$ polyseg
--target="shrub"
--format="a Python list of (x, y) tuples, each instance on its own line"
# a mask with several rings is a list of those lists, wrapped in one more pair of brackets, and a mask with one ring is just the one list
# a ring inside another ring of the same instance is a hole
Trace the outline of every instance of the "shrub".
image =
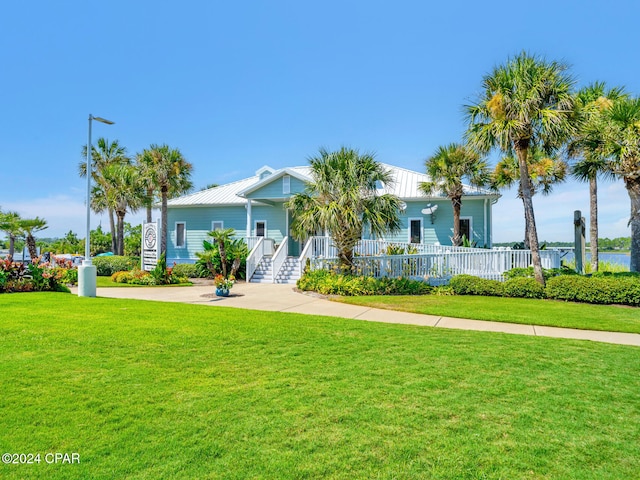
[(362, 295), (418, 295), (430, 293), (433, 287), (421, 281), (404, 278), (383, 278), (377, 279), (372, 277), (338, 273), (326, 270), (315, 270), (304, 274), (297, 282), (298, 288), (305, 291), (313, 291), (323, 294), (331, 294), (347, 296)]
[(192, 278), (196, 278), (200, 277), (196, 264), (175, 264), (173, 267), (173, 274), (183, 277)]
[[(532, 266), (525, 268), (518, 267), (503, 273), (503, 275), (506, 279), (519, 278), (534, 278), (534, 270)], [(543, 276), (545, 281), (552, 277), (560, 275), (576, 275), (575, 270), (570, 269), (563, 266), (562, 268), (547, 269), (543, 269)]]
[(534, 278), (522, 277), (517, 277), (508, 280), (503, 283), (503, 288), (504, 296), (508, 297), (523, 298), (545, 298), (545, 288), (537, 282)]
[(117, 272), (124, 271), (128, 271), (140, 266), (140, 257), (112, 256), (105, 256), (103, 257), (96, 257), (92, 259), (92, 263), (96, 266), (98, 276), (110, 276)]
[(634, 306), (640, 306), (640, 276), (607, 275), (590, 277), (581, 276), (557, 277), (548, 280), (545, 292), (547, 298), (570, 301), (600, 304), (622, 304)]
[(60, 291), (60, 287), (62, 280), (68, 269), (57, 267), (52, 267), (49, 263), (24, 265), (20, 263), (16, 263), (5, 260), (0, 260), (0, 292), (19, 292), (42, 291)]
[(473, 295), (496, 296), (502, 296), (504, 292), (502, 283), (496, 280), (490, 280), (468, 275), (457, 275), (452, 278), (449, 285), (457, 295)]

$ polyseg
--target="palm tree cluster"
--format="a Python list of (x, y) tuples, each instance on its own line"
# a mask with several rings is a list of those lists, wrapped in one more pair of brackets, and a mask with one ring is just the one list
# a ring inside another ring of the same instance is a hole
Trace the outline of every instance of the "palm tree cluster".
[[(167, 223), (167, 200), (188, 192), (193, 187), (190, 178), (192, 167), (179, 150), (165, 145), (153, 145), (139, 153), (133, 159), (128, 155), (125, 147), (121, 146), (117, 140), (110, 142), (104, 138), (99, 138), (96, 147), (92, 145), (91, 166), (93, 185), (91, 196), (91, 208), (96, 214), (108, 212), (112, 242), (112, 251), (119, 255), (124, 255), (124, 237), (125, 217), (128, 212), (134, 212), (144, 206), (147, 210), (147, 221), (151, 222), (151, 212), (153, 205), (160, 199), (162, 203), (161, 223), (164, 227)], [(166, 227), (161, 238), (161, 254), (166, 252)], [(83, 160), (79, 165), (80, 177), (86, 177), (86, 164)], [(86, 145), (83, 149), (83, 155), (86, 159)]]
[[(466, 138), (469, 146), (483, 155), (497, 149), (505, 155), (495, 168), (489, 185), (495, 189), (509, 187), (518, 182), (518, 195), (523, 201), (526, 224), (525, 242), (531, 249), (536, 279), (543, 284), (537, 233), (532, 198), (535, 193), (549, 194), (554, 184), (563, 181), (568, 174), (590, 183), (590, 228), (593, 272), (598, 270), (597, 177), (602, 176), (623, 179), (630, 197), (631, 205), (630, 225), (632, 230), (631, 271), (640, 269), (640, 98), (632, 98), (620, 87), (608, 88), (600, 81), (576, 91), (575, 82), (564, 63), (547, 61), (537, 56), (523, 52), (495, 68), (483, 78), (482, 92), (477, 101), (465, 107), (468, 119)], [(570, 167), (564, 158), (575, 161)]]
[(17, 212), (4, 212), (0, 211), (0, 231), (4, 231), (7, 235), (9, 239), (9, 260), (13, 258), (15, 251), (15, 241), (19, 238), (25, 238), (31, 260), (35, 262), (38, 256), (37, 252), (36, 241), (34, 235), (37, 232), (48, 228), (46, 220), (36, 217), (32, 219), (21, 218)]

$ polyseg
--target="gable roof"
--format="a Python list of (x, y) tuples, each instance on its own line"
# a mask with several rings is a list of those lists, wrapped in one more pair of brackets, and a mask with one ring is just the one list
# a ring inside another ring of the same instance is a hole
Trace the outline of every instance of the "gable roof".
[[(435, 198), (441, 198), (445, 196), (438, 194), (428, 196), (421, 192), (419, 188), (420, 183), (430, 181), (430, 177), (426, 174), (383, 163), (382, 165), (390, 171), (395, 183), (392, 188), (385, 188), (385, 193), (389, 193), (394, 194), (400, 198), (405, 200)], [(467, 185), (463, 185), (464, 196), (490, 196), (499, 197), (500, 195), (485, 189), (478, 188)]]
[[(191, 206), (234, 205), (245, 205), (247, 201), (244, 196), (281, 177), (287, 174), (306, 182), (310, 180), (310, 167), (306, 166), (284, 168), (276, 170), (270, 175), (261, 179), (259, 174), (265, 171), (265, 167), (259, 170), (254, 176), (209, 189), (175, 198), (168, 201), (168, 207)], [(426, 182), (430, 180), (426, 174), (383, 163), (381, 164), (390, 171), (395, 183), (392, 187), (384, 186), (384, 193), (394, 194), (404, 200), (412, 200), (434, 198), (442, 198), (442, 195), (427, 196), (418, 189), (420, 182)], [(490, 191), (465, 185), (464, 192), (465, 196), (486, 196), (498, 198), (500, 195)], [(254, 203), (260, 200), (253, 199)]]
[(260, 180), (255, 184), (243, 190), (239, 191), (237, 195), (244, 197), (248, 194), (258, 190), (262, 187), (286, 175), (292, 176), (306, 183), (310, 181), (310, 167), (292, 167), (278, 170)]

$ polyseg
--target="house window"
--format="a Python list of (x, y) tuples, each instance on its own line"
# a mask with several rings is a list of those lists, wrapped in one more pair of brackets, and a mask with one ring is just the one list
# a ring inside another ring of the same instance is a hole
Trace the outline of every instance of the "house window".
[(266, 221), (256, 221), (255, 224), (255, 236), (260, 237), (266, 237), (267, 228), (266, 227)]
[(214, 231), (219, 230), (223, 230), (224, 228), (224, 226), (223, 221), (212, 221), (212, 226), (211, 230)]
[(409, 219), (409, 243), (422, 243), (422, 219), (418, 218), (416, 219)]
[(461, 239), (464, 235), (470, 242), (473, 238), (472, 217), (460, 217), (460, 233)]
[(186, 244), (186, 222), (176, 222), (175, 226), (176, 234), (176, 242), (175, 244), (176, 248), (184, 248)]
[(290, 178), (292, 178), (288, 175), (286, 175), (282, 177), (283, 183), (283, 194), (290, 194)]

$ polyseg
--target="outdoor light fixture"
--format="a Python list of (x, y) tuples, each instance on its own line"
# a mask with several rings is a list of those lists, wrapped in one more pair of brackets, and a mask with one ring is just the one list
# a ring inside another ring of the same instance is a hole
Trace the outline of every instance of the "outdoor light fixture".
[(81, 265), (78, 269), (78, 296), (96, 297), (96, 282), (97, 274), (96, 267), (93, 266), (90, 254), (90, 209), (91, 187), (91, 172), (92, 142), (91, 137), (93, 120), (110, 125), (114, 124), (114, 122), (100, 117), (95, 117), (90, 114), (88, 120), (88, 140), (86, 154), (87, 195), (86, 200), (86, 226), (85, 249), (85, 257)]

